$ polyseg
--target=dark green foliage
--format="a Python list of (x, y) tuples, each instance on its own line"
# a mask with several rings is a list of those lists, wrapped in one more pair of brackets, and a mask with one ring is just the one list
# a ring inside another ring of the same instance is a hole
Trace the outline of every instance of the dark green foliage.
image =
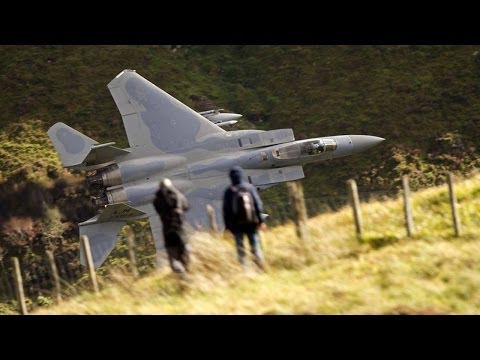
[[(306, 189), (319, 196), (343, 191), (343, 180), (360, 174), (360, 185), (370, 191), (397, 187), (402, 174), (407, 173), (418, 179), (418, 186), (433, 185), (445, 169), (466, 173), (477, 166), (478, 149), (476, 141), (480, 136), (479, 117), (478, 46), (296, 46), (195, 46), (181, 47), (174, 52), (167, 46), (2, 46), (0, 64), (4, 70), (0, 76), (4, 94), (1, 99), (0, 131), (10, 124), (29, 118), (42, 119), (41, 128), (45, 130), (56, 121), (63, 121), (100, 141), (116, 141), (121, 147), (127, 143), (120, 117), (105, 85), (123, 68), (134, 68), (144, 76), (196, 110), (204, 110), (216, 106), (244, 114), (248, 121), (242, 120), (236, 128), (252, 128), (271, 129), (292, 126), (297, 138), (347, 133), (383, 136), (388, 141), (367, 154), (336, 161), (326, 165), (315, 164), (307, 167)], [(7, 165), (12, 170), (20, 165), (11, 160)], [(8, 147), (2, 146), (2, 152), (8, 151)]]

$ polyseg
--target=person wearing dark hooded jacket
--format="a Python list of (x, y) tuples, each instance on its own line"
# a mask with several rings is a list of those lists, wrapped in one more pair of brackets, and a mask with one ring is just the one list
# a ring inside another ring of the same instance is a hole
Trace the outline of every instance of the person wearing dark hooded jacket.
[(154, 206), (162, 221), (165, 244), (171, 268), (175, 272), (181, 273), (188, 271), (189, 257), (186, 235), (184, 227), (184, 212), (190, 208), (187, 200), (183, 194), (174, 186), (170, 179), (165, 178), (161, 181), (159, 189), (156, 194), (154, 201)]
[[(242, 167), (236, 166), (231, 169), (229, 174), (232, 184), (226, 190), (224, 194), (223, 209), (223, 213), (225, 226), (233, 235), (235, 239), (236, 247), (239, 261), (245, 269), (246, 265), (246, 257), (244, 245), (244, 233), (248, 238), (254, 262), (263, 270), (265, 270), (264, 261), (258, 230), (259, 228), (264, 229), (266, 226), (263, 221), (262, 213), (263, 211), (263, 205), (256, 188), (245, 180)], [(234, 213), (234, 193), (239, 189), (244, 189), (250, 193), (253, 199), (256, 217), (254, 222), (248, 224), (240, 223)]]

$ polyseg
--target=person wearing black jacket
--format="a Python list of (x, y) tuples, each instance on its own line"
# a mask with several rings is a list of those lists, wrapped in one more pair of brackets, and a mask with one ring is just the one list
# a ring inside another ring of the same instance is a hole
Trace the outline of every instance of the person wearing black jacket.
[[(243, 170), (240, 166), (236, 166), (231, 169), (229, 174), (232, 184), (226, 190), (224, 194), (223, 209), (224, 220), (226, 229), (232, 233), (235, 239), (236, 247), (239, 261), (245, 269), (246, 265), (246, 257), (243, 239), (245, 233), (248, 237), (254, 262), (263, 270), (265, 270), (263, 253), (261, 247), (258, 229), (265, 229), (266, 225), (263, 221), (263, 205), (256, 189), (253, 185), (245, 181)], [(240, 190), (249, 192), (253, 200), (255, 213), (254, 220), (248, 223), (238, 221), (239, 217), (235, 213), (235, 192)]]
[(184, 225), (184, 212), (190, 208), (187, 200), (183, 194), (175, 187), (170, 179), (165, 178), (161, 181), (159, 189), (156, 194), (154, 201), (154, 206), (162, 221), (165, 244), (171, 268), (174, 272), (181, 273), (188, 271), (189, 259), (189, 254), (187, 246), (187, 240)]

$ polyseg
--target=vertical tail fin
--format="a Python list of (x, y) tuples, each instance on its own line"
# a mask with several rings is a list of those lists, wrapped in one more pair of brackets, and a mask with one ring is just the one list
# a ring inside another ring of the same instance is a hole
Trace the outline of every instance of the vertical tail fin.
[(81, 164), (89, 153), (93, 144), (98, 144), (98, 142), (61, 122), (60, 122), (53, 125), (48, 131), (48, 135), (61, 159), (62, 163), (64, 167), (70, 167)]

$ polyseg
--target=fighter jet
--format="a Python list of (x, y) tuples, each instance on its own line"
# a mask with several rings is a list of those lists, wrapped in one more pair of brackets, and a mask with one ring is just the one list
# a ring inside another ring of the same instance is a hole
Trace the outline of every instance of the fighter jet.
[[(230, 183), (228, 172), (233, 166), (238, 165), (244, 168), (248, 181), (260, 190), (280, 183), (305, 178), (302, 165), (351, 155), (365, 150), (382, 142), (383, 138), (365, 135), (347, 135), (320, 137), (296, 141), (292, 129), (226, 131), (218, 125), (230, 125), (242, 115), (213, 110), (198, 113), (139, 75), (135, 70), (126, 69), (120, 73), (107, 85), (121, 115), (130, 147), (123, 149), (114, 146), (114, 141), (102, 144), (61, 122), (55, 124), (48, 130), (48, 134), (65, 168), (89, 172), (86, 177), (88, 183), (100, 192), (92, 201), (99, 210), (99, 214), (79, 224), (79, 235), (87, 235), (90, 241), (93, 260), (96, 267), (100, 266), (114, 247), (121, 229), (126, 223), (145, 218), (149, 219), (157, 254), (165, 254), (161, 222), (152, 203), (162, 177), (169, 177), (178, 189), (186, 195), (191, 207), (186, 214), (186, 221), (195, 228), (208, 227), (208, 218), (206, 207), (208, 203), (216, 209), (217, 223), (223, 229), (222, 206), (223, 193)], [(80, 253), (81, 263), (85, 263), (84, 253)]]

